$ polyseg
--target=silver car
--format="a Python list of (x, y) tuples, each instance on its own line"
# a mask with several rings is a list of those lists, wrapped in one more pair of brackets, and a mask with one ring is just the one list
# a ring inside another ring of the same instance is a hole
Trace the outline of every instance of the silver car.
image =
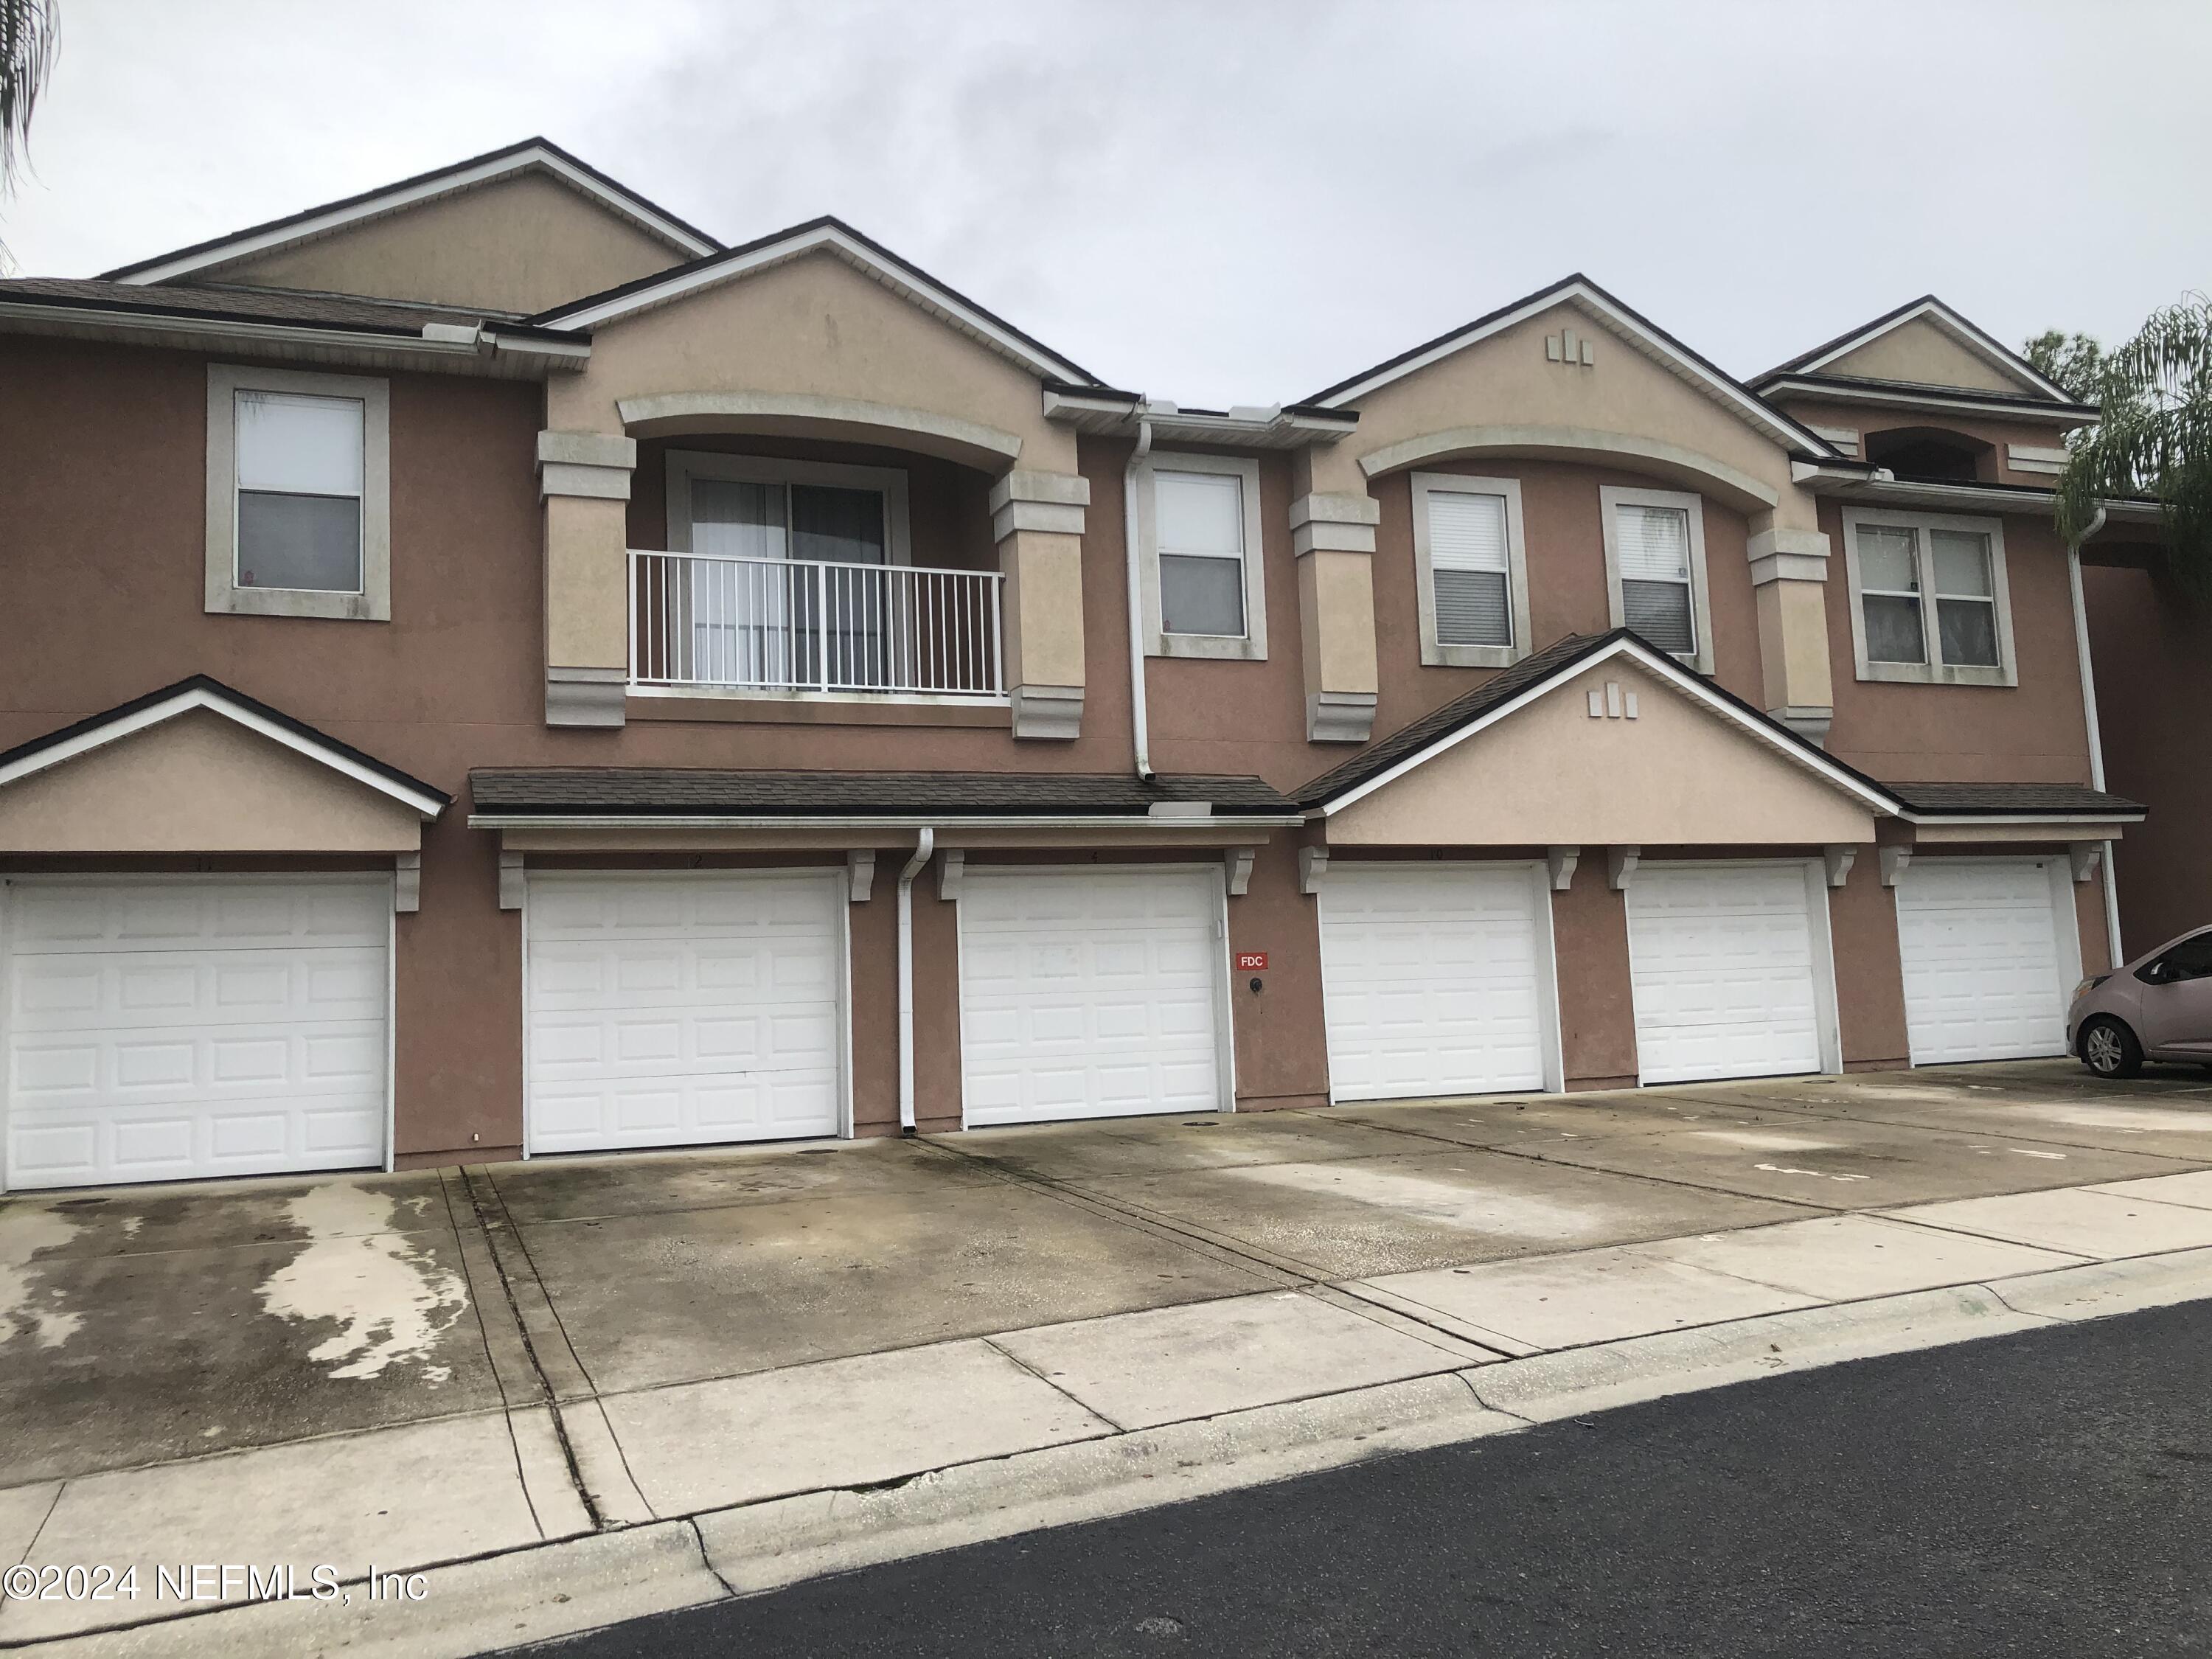
[(2146, 1059), (2212, 1065), (2212, 927), (2178, 937), (2112, 973), (2086, 978), (2075, 991), (2068, 1018), (2069, 1047), (2094, 1074), (2109, 1079), (2136, 1075)]

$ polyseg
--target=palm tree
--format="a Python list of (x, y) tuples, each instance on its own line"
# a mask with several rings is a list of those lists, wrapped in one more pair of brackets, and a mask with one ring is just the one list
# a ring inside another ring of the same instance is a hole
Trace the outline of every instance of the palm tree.
[[(10, 192), (22, 165), (30, 122), (53, 61), (58, 0), (0, 0), (0, 198)], [(5, 246), (0, 245), (0, 267), (6, 264)]]
[(2107, 354), (2078, 334), (2069, 339), (2054, 331), (2028, 343), (2029, 356), (2080, 397), (2101, 405), (2098, 423), (2071, 440), (2067, 464), (2057, 482), (2056, 520), (2059, 533), (2071, 542), (2094, 528), (2100, 498), (2147, 495), (2160, 505), (2169, 564), (2180, 586), (2200, 599), (2212, 599), (2212, 300), (2201, 293), (2154, 312), (2135, 337)]

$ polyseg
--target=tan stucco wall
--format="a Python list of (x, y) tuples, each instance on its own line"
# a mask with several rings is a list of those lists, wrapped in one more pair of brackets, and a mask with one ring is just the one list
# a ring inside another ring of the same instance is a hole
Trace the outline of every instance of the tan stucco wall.
[(555, 495), (545, 500), (545, 658), (548, 666), (617, 668), (628, 666), (629, 656), (629, 567), (626, 554), (627, 504), (618, 500)]
[[(1563, 303), (1359, 398), (1358, 432), (1315, 459), (1316, 488), (1364, 488), (1364, 476), (1356, 463), (1413, 439), (1470, 427), (1536, 427), (1576, 428), (1659, 442), (1712, 459), (1756, 481), (1778, 498), (1778, 521), (1790, 527), (1811, 527), (1811, 502), (1791, 482), (1787, 453), (1779, 444), (1605, 328), (1577, 305)], [(1545, 337), (1569, 326), (1593, 343), (1595, 362), (1590, 368), (1552, 362), (1546, 357)], [(1623, 455), (1613, 464), (1666, 478), (1662, 466)], [(1700, 488), (1685, 477), (1666, 479), (1673, 487)], [(1762, 505), (1739, 500), (1740, 509)]]
[(1923, 317), (1912, 319), (1820, 366), (1819, 373), (2019, 394), (2037, 390), (2026, 380), (2004, 373)]
[(1305, 689), (1309, 694), (1324, 691), (1374, 694), (1379, 684), (1371, 554), (1335, 550), (1316, 550), (1296, 560), (1299, 592), (1300, 634)]
[[(1331, 845), (1760, 845), (1870, 842), (1874, 832), (1870, 810), (1635, 667), (1616, 659), (1597, 666), (1381, 788), (1328, 820)], [(1585, 694), (1612, 681), (1638, 695), (1638, 719), (1590, 719)]]
[(528, 173), (491, 182), (307, 242), (219, 266), (204, 275), (216, 281), (434, 301), (529, 314), (672, 267), (690, 258), (544, 173)]
[(1756, 588), (1765, 696), (1761, 706), (1771, 711), (1787, 707), (1832, 707), (1832, 672), (1828, 654), (1826, 583), (1780, 579)]
[(548, 391), (549, 426), (556, 429), (620, 433), (620, 400), (684, 392), (764, 392), (803, 394), (920, 410), (1001, 430), (1021, 438), (1020, 465), (1025, 469), (1073, 473), (1077, 469), (1074, 436), (1045, 422), (1038, 378), (872, 280), (830, 253), (817, 252), (595, 328), (591, 365), (581, 374), (556, 378)]
[(212, 712), (195, 710), (0, 788), (0, 852), (152, 854), (256, 852), (394, 854), (420, 848), (422, 821), (414, 811)]

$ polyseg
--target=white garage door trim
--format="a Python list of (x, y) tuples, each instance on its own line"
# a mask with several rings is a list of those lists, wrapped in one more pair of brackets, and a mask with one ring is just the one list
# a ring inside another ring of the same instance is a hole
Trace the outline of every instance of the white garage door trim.
[[(2082, 975), (2078, 906), (2069, 858), (2061, 856), (1948, 858), (1919, 854), (1900, 872), (1894, 895), (1899, 927), (1900, 974), (1904, 981), (1910, 1061), (1914, 1065), (1965, 1063), (1975, 1059), (2021, 1058), (2064, 1054), (2064, 1012), (2072, 991)], [(2034, 870), (2041, 876), (2049, 900), (2048, 919), (2052, 936), (2051, 1036), (2049, 1044), (2034, 1046), (2032, 1053), (2016, 1047), (2000, 1054), (1932, 1054), (1924, 1020), (1917, 1032), (1912, 1012), (1918, 1004), (1912, 984), (1913, 969), (1908, 958), (1908, 916), (1917, 881), (1923, 883), (1944, 872), (2002, 868), (2020, 872)]]
[[(1347, 884), (1396, 878), (1410, 882), (1425, 874), (1441, 877), (1470, 873), (1520, 877), (1528, 883), (1531, 896), (1534, 982), (1536, 992), (1540, 1074), (1534, 1083), (1474, 1087), (1462, 1092), (1503, 1092), (1522, 1088), (1559, 1092), (1565, 1089), (1552, 885), (1547, 865), (1540, 860), (1340, 860), (1328, 872), (1316, 896), (1316, 927), (1319, 939), (1325, 1028), (1328, 1022), (1332, 980), (1329, 915), (1330, 896)], [(1341, 1101), (1417, 1097), (1411, 1095), (1348, 1091), (1342, 1087), (1334, 1052), (1329, 1055), (1329, 1099), (1332, 1105)]]
[[(1799, 860), (1656, 860), (1638, 865), (1630, 876), (1630, 892), (1624, 894), (1624, 921), (1628, 938), (1632, 1022), (1637, 1033), (1638, 1085), (1650, 1083), (1640, 1022), (1636, 1014), (1635, 931), (1632, 898), (1635, 884), (1648, 872), (1718, 872), (1729, 870), (1790, 869), (1801, 873), (1804, 888), (1813, 978), (1813, 1009), (1819, 1071), (1838, 1073), (1842, 1069), (1836, 980), (1826, 866), (1822, 859)], [(1723, 1073), (1723, 1075), (1783, 1075), (1790, 1073)]]
[[(1213, 1109), (1227, 1112), (1236, 1110), (1234, 1009), (1229, 971), (1228, 897), (1224, 869), (1220, 863), (1176, 862), (1060, 865), (1022, 864), (979, 865), (970, 861), (963, 865), (959, 892), (962, 897), (974, 884), (1036, 877), (1133, 878), (1147, 875), (1197, 875), (1207, 879), (1210, 888), (1209, 906), (1212, 917), (1214, 970), (1212, 978), (1218, 1102)], [(956, 902), (956, 975), (959, 1006), (956, 1019), (963, 1130), (971, 1127), (966, 1034), (967, 1013), (965, 966), (969, 951), (969, 915), (966, 902)], [(1035, 1121), (1082, 1121), (1049, 1118)]]
[[(850, 1139), (854, 1136), (852, 994), (850, 904), (845, 868), (813, 866), (759, 869), (725, 867), (690, 870), (525, 869), (520, 934), (522, 969), (520, 1005), (523, 1075), (522, 1158), (591, 1156), (587, 1152), (534, 1153), (536, 1073), (531, 1034), (533, 997), (531, 939), (532, 893), (550, 884), (613, 881), (663, 883), (696, 879), (817, 882), (834, 890), (838, 917), (836, 931), (837, 949), (836, 1139)], [(786, 1139), (699, 1143), (702, 1145), (795, 1145), (805, 1136)], [(611, 1146), (605, 1155), (618, 1155), (627, 1149)]]
[[(133, 886), (357, 885), (380, 893), (383, 919), (383, 1088), (380, 1160), (348, 1168), (393, 1170), (396, 1142), (396, 877), (378, 872), (30, 872), (0, 876), (0, 1194), (14, 1190), (64, 1190), (61, 1188), (12, 1188), (9, 1164), (10, 1098), (9, 1010), (12, 1006), (13, 926), (11, 895), (25, 888), (64, 886), (129, 887)], [(325, 1173), (315, 1171), (270, 1171), (267, 1176), (180, 1176), (178, 1180), (282, 1178), (287, 1173)]]

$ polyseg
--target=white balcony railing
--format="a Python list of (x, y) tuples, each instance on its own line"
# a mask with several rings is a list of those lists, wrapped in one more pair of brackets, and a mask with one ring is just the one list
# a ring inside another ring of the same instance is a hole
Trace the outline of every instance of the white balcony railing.
[(820, 693), (860, 693), (997, 698), (1004, 692), (1000, 573), (631, 550), (631, 681), (641, 686)]

